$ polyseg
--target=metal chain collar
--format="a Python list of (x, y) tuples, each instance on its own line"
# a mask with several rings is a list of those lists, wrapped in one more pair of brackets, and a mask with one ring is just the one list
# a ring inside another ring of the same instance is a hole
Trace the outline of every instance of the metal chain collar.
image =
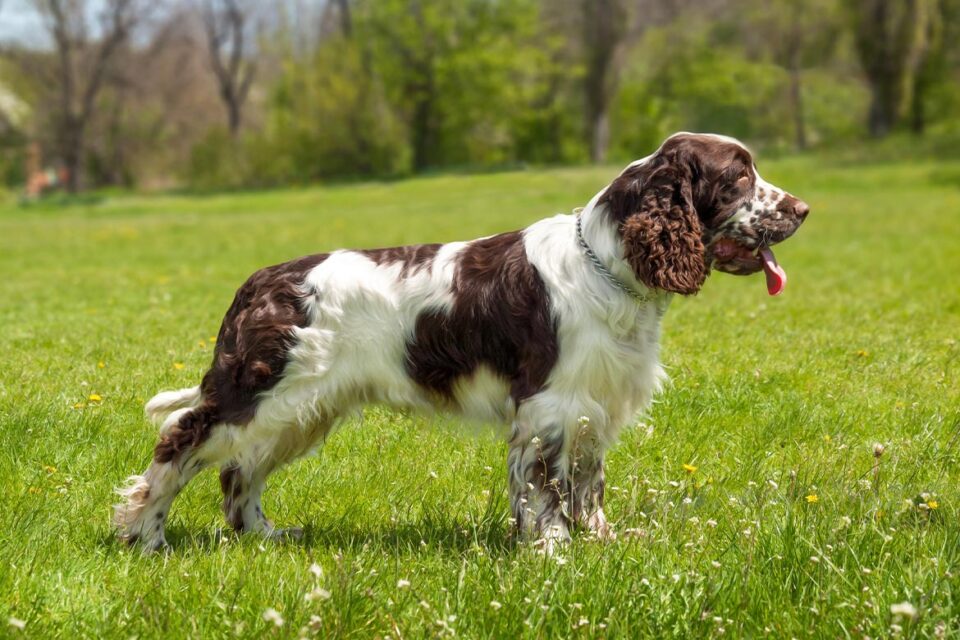
[[(580, 210), (575, 211), (576, 219), (576, 230), (578, 242), (585, 254), (592, 263), (599, 274), (612, 286), (630, 296), (639, 306), (651, 301), (651, 297), (647, 294), (643, 294), (628, 286), (618, 278), (605, 266), (586, 241), (582, 232), (582, 218), (580, 214)], [(661, 300), (657, 300), (658, 313), (662, 316), (666, 309), (666, 305), (669, 301), (671, 297), (667, 296), (661, 305)]]

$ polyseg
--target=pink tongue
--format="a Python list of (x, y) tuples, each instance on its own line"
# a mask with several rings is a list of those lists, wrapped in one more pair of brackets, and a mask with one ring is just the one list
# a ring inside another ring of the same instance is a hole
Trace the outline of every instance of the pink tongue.
[(779, 295), (784, 290), (787, 279), (787, 275), (783, 268), (777, 263), (773, 253), (769, 248), (763, 248), (759, 252), (766, 278), (767, 286), (769, 295), (774, 296)]

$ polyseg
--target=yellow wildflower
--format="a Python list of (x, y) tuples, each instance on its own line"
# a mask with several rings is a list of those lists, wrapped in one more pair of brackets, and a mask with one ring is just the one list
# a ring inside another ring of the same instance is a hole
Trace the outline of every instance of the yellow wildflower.
[(75, 409), (81, 409), (85, 407), (87, 405), (86, 404), (82, 402), (78, 402), (73, 405), (74, 410)]
[(869, 355), (869, 351), (865, 349), (861, 349), (856, 352), (856, 356), (863, 357), (868, 357)]
[(811, 503), (811, 504), (820, 502), (819, 501), (819, 499), (818, 495), (814, 494), (810, 494), (805, 497), (807, 503)]
[(208, 338), (209, 342), (214, 343), (216, 342), (216, 336), (212, 336)]
[(682, 465), (684, 470), (688, 473), (691, 474), (695, 473), (697, 470), (699, 468), (691, 464), (686, 464), (686, 463)]
[(105, 368), (105, 362), (101, 361), (100, 360), (97, 364), (97, 367), (101, 369)]
[(176, 370), (183, 370), (185, 365), (183, 363), (179, 362), (174, 362), (172, 367)]
[(94, 393), (89, 395), (88, 400), (91, 402), (100, 402), (102, 401), (102, 397), (98, 394)]
[(44, 465), (43, 470), (49, 474), (53, 474), (57, 472), (57, 471), (56, 467), (49, 465)]
[(938, 508), (939, 504), (935, 499), (928, 499), (926, 502), (927, 507), (932, 510), (934, 510)]
[(38, 487), (34, 486), (30, 486), (28, 489), (28, 493), (35, 495), (43, 493), (42, 492), (42, 490)]

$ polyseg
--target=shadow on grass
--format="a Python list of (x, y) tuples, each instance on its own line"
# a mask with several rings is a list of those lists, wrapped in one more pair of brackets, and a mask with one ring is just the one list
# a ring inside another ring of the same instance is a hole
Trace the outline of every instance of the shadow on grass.
[[(357, 551), (375, 549), (391, 553), (421, 553), (425, 551), (454, 555), (478, 548), (493, 556), (504, 555), (516, 548), (517, 544), (505, 517), (488, 517), (474, 522), (446, 517), (439, 513), (429, 514), (414, 522), (363, 527), (352, 523), (306, 523), (301, 538), (287, 537), (275, 540), (265, 540), (257, 534), (239, 534), (224, 528), (197, 530), (173, 524), (166, 528), (166, 537), (170, 553), (179, 554), (193, 551), (210, 552), (224, 545), (288, 545), (317, 550), (321, 549)], [(116, 538), (112, 531), (101, 531), (97, 542), (100, 547), (124, 550), (125, 546)]]

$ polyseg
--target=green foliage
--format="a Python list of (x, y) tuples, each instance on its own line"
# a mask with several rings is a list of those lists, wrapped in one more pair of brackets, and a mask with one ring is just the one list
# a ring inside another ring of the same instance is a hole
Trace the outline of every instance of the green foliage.
[[(319, 453), (271, 476), (264, 506), (278, 524), (306, 527), (303, 543), (274, 544), (225, 532), (216, 473), (209, 470), (184, 489), (170, 515), (171, 554), (144, 558), (115, 544), (108, 526), (113, 487), (146, 464), (158, 431), (143, 418), (143, 405), (156, 391), (195, 385), (210, 362), (212, 337), (237, 287), (255, 268), (316, 251), (471, 238), (510, 229), (586, 202), (617, 170), (612, 167), (424, 178), (399, 182), (196, 197), (117, 197), (72, 207), (0, 207), (0, 279), (0, 514), (0, 637), (193, 638), (279, 637), (359, 638), (456, 636), (467, 638), (614, 638), (715, 637), (892, 637), (937, 637), (960, 626), (960, 342), (960, 291), (949, 279), (960, 270), (960, 163), (916, 160), (844, 166), (821, 156), (773, 161), (760, 154), (764, 176), (810, 201), (814, 212), (799, 233), (776, 250), (791, 279), (783, 297), (767, 298), (761, 276), (742, 278), (714, 273), (699, 296), (674, 301), (664, 323), (663, 358), (673, 380), (642, 425), (626, 431), (607, 461), (607, 509), (621, 537), (609, 545), (579, 537), (554, 560), (509, 540), (503, 442), (460, 422), (371, 408), (333, 434)], [(280, 629), (262, 618), (267, 607), (277, 609), (286, 621)], [(905, 600), (917, 607), (916, 620), (890, 611)], [(886, 444), (876, 473), (873, 443)], [(23, 634), (9, 625), (10, 617), (26, 622)], [(331, 595), (305, 599), (318, 586)]]

